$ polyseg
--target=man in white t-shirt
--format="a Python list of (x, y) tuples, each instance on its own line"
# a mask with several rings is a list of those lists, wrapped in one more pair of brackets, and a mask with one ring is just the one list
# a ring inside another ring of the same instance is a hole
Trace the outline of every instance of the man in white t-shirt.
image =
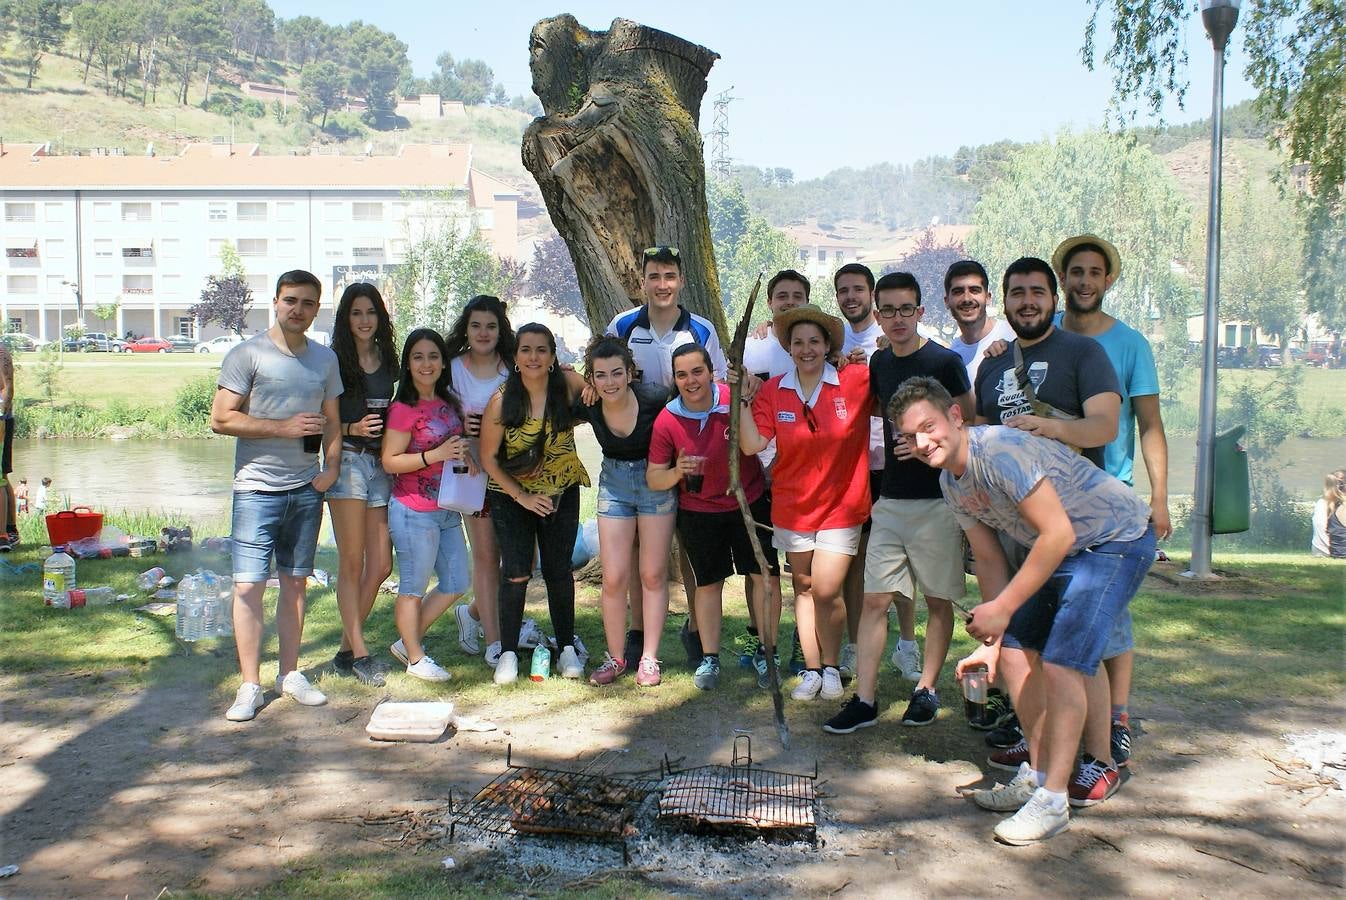
[(945, 296), (944, 301), (959, 330), (959, 335), (949, 346), (964, 361), (970, 383), (975, 385), (977, 371), (987, 348), (996, 341), (1010, 342), (1016, 336), (1007, 321), (990, 318), (986, 312), (991, 299), (987, 272), (979, 262), (970, 259), (959, 261), (950, 266), (944, 277)]
[[(763, 380), (785, 374), (794, 368), (793, 360), (776, 338), (771, 320), (767, 320), (760, 334), (755, 333), (749, 336), (745, 342), (743, 368)], [(780, 270), (769, 280), (767, 288), (767, 306), (772, 317), (790, 309), (796, 308), (809, 302), (810, 284), (807, 277), (793, 269)]]

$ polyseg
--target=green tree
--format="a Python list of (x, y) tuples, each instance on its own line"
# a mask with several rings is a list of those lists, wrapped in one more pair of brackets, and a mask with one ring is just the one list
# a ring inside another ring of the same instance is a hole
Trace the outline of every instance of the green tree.
[(966, 257), (966, 251), (961, 242), (954, 239), (942, 244), (937, 241), (934, 228), (930, 227), (922, 232), (911, 252), (895, 265), (885, 267), (881, 275), (893, 271), (904, 271), (913, 275), (921, 287), (922, 304), (926, 309), (921, 322), (947, 336), (953, 336), (956, 327), (943, 302), (943, 283), (944, 275), (950, 265)]
[(393, 118), (396, 105), (395, 96), (397, 85), (403, 72), (408, 69), (407, 46), (394, 35), (362, 22), (351, 24), (347, 44), (347, 57), (351, 62), (349, 66), (350, 91), (365, 98), (374, 126), (382, 126)]
[(494, 85), (494, 75), (492, 69), (482, 60), (466, 59), (459, 62), (453, 67), (458, 93), (457, 99), (468, 105), (481, 105), (490, 96)]
[(207, 276), (207, 286), (202, 290), (199, 302), (188, 309), (188, 315), (203, 325), (217, 323), (222, 327), (242, 337), (248, 309), (253, 299), (252, 293), (246, 282), (240, 257), (232, 244), (225, 243), (220, 252), (221, 269), (219, 274)]
[[(720, 277), (721, 295), (728, 319), (732, 324), (740, 315), (759, 273), (764, 273), (764, 285), (778, 270), (794, 267), (798, 259), (798, 247), (787, 235), (771, 226), (763, 217), (750, 212), (742, 185), (735, 179), (710, 178), (706, 187), (708, 214), (717, 269)], [(753, 320), (763, 320), (767, 315), (764, 294), (760, 294)]]
[(300, 101), (307, 117), (311, 118), (321, 112), (322, 118), (319, 129), (326, 129), (328, 112), (343, 98), (346, 85), (346, 76), (334, 62), (327, 60), (305, 66), (300, 83)]
[(42, 59), (47, 52), (60, 46), (69, 27), (62, 15), (63, 10), (61, 0), (9, 0), (7, 11), (17, 36), (21, 60), (27, 72), (27, 89), (31, 88)]
[[(218, 0), (197, 0), (172, 7), (167, 18), (167, 30), (174, 43), (174, 55), (180, 81), (178, 101), (187, 105), (190, 82), (202, 61), (213, 70), (215, 62), (227, 46), (227, 37)], [(209, 93), (209, 73), (205, 94)]]
[[(1308, 307), (1337, 329), (1346, 329), (1346, 297), (1341, 276), (1346, 269), (1346, 227), (1343, 223), (1343, 190), (1346, 186), (1346, 79), (1343, 75), (1343, 49), (1346, 45), (1346, 0), (1261, 0), (1245, 6), (1240, 26), (1248, 62), (1244, 73), (1258, 89), (1256, 108), (1268, 122), (1271, 142), (1281, 145), (1287, 165), (1305, 164), (1310, 190), (1303, 201), (1308, 207), (1306, 239)], [(1086, 26), (1082, 56), (1089, 69), (1095, 65), (1095, 42), (1100, 15), (1106, 8), (1113, 42), (1105, 57), (1114, 72), (1114, 101), (1122, 119), (1134, 119), (1138, 107), (1158, 114), (1167, 95), (1174, 95), (1181, 107), (1187, 86), (1187, 54), (1182, 34), (1193, 5), (1183, 0), (1092, 0), (1093, 8)]]
[(1193, 213), (1162, 163), (1146, 148), (1129, 139), (1097, 131), (1061, 134), (1053, 141), (1024, 145), (1006, 161), (1004, 178), (990, 186), (978, 202), (972, 220), (974, 230), (967, 242), (968, 253), (988, 267), (995, 290), (999, 288), (999, 273), (1019, 256), (1033, 255), (1048, 259), (1060, 240), (1077, 233), (1095, 233), (1117, 245), (1122, 257), (1121, 275), (1106, 299), (1108, 312), (1144, 331), (1152, 315), (1186, 311), (1192, 297), (1190, 287), (1173, 276), (1173, 262), (1184, 259)]
[(498, 259), (479, 230), (466, 218), (451, 213), (427, 218), (424, 230), (410, 242), (402, 262), (392, 276), (393, 314), (399, 333), (405, 334), (415, 327), (431, 327), (446, 333), (463, 307), (472, 296), (483, 293), (505, 298), (513, 295), (520, 271), (512, 262)]

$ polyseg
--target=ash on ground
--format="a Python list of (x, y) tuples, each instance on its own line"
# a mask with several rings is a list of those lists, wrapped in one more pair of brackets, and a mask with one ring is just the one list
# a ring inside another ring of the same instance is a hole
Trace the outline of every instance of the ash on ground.
[(1314, 732), (1288, 734), (1284, 736), (1287, 751), (1293, 760), (1301, 762), (1310, 773), (1324, 780), (1334, 781), (1338, 791), (1346, 790), (1346, 734), (1338, 732), (1316, 731)]
[(816, 845), (810, 841), (774, 842), (769, 836), (752, 838), (727, 835), (694, 833), (657, 821), (658, 793), (653, 793), (642, 803), (633, 822), (639, 834), (626, 840), (629, 863), (624, 862), (622, 844), (559, 836), (502, 835), (458, 825), (453, 842), (448, 841), (446, 829), (443, 848), (461, 862), (467, 859), (479, 865), (498, 858), (506, 859), (512, 872), (525, 872), (531, 880), (544, 882), (553, 877), (571, 880), (614, 870), (630, 871), (666, 888), (683, 887), (705, 893), (707, 883), (718, 882), (726, 886), (740, 880), (765, 888), (787, 875), (794, 865), (845, 856), (843, 848), (857, 846), (862, 829), (835, 820), (819, 802)]

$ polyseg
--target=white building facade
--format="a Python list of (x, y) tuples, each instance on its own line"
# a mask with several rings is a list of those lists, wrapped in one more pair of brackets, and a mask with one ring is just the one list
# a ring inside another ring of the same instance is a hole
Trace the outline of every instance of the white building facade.
[[(221, 249), (228, 243), (238, 252), (253, 298), (244, 333), (269, 326), (275, 281), (285, 271), (305, 268), (324, 282), (323, 310), (314, 328), (329, 330), (336, 297), (347, 282), (388, 273), (426, 226), (452, 216), (467, 228), (475, 223), (500, 257), (516, 256), (518, 193), (508, 185), (471, 168), (468, 145), (407, 145), (396, 156), (261, 156), (256, 149), (194, 143), (174, 157), (48, 156), (46, 145), (6, 145), (0, 155), (0, 315), (6, 330), (56, 340), (64, 327), (81, 320), (88, 330), (155, 336), (179, 334), (205, 339), (222, 332), (216, 325), (201, 333), (186, 311), (198, 301), (209, 276), (220, 272)], [(117, 304), (112, 318), (100, 319), (94, 309)]]

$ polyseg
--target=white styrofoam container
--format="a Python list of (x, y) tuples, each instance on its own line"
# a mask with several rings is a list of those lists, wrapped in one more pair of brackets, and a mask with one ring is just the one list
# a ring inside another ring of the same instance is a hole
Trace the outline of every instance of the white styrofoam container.
[(384, 702), (375, 708), (365, 729), (371, 739), (386, 741), (433, 742), (445, 732), (454, 714), (454, 703), (447, 701), (432, 702)]

